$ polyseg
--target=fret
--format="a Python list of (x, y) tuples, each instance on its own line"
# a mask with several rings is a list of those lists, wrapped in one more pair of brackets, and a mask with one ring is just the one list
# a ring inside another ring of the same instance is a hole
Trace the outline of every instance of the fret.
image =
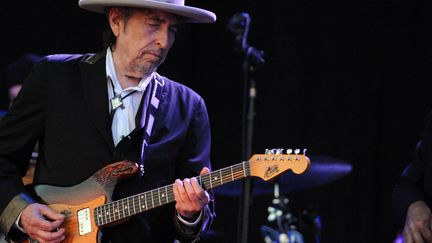
[(144, 193), (145, 203), (146, 209), (148, 209), (147, 200), (147, 195), (146, 197), (147, 193)]
[(156, 190), (158, 191), (159, 205), (163, 204), (161, 203), (160, 192), (160, 188)]
[(112, 222), (111, 217), (111, 213), (112, 215), (111, 210), (111, 206), (110, 208), (108, 203), (107, 206), (107, 220), (108, 222)]
[(105, 223), (108, 223), (109, 221), (109, 212), (108, 210), (107, 212), (108, 208), (105, 204), (103, 207), (103, 216), (105, 219)]
[(130, 197), (126, 199), (127, 203), (126, 206), (128, 212), (127, 216), (130, 216), (131, 215), (130, 210)]
[(119, 208), (118, 206), (119, 219), (124, 218), (125, 215), (124, 210), (124, 200), (122, 199), (120, 200), (119, 201)]
[(217, 187), (219, 184), (218, 185), (219, 181), (219, 178), (218, 171), (215, 171), (213, 174), (213, 187)]
[(147, 207), (145, 201), (145, 194), (141, 193), (140, 196), (141, 199), (144, 200), (144, 203), (141, 207), (142, 211), (141, 209), (141, 212), (147, 210)]
[(98, 208), (97, 206), (95, 209), (94, 207), (94, 211), (93, 214), (94, 212), (94, 217), (96, 221), (96, 225), (100, 225), (99, 221)]
[(100, 225), (99, 218), (98, 209), (100, 208), (97, 207), (95, 208), (93, 214), (94, 212), (94, 217), (96, 221), (96, 225), (99, 226)]
[(221, 182), (220, 186), (221, 185), (225, 184), (223, 183), (222, 170), (219, 170), (220, 178), (220, 184)]
[(102, 207), (103, 211), (103, 216), (105, 219), (105, 223), (108, 223), (109, 219), (109, 212), (107, 210), (109, 209), (105, 206), (107, 205), (103, 205)]
[(141, 210), (141, 206), (142, 208), (141, 203), (141, 196), (140, 195), (136, 195), (138, 196), (138, 203), (139, 211), (138, 209), (139, 213)]
[[(119, 213), (118, 207), (119, 201), (115, 201), (113, 204), (114, 215), (112, 216), (114, 216), (114, 220), (117, 220), (118, 218), (116, 218), (118, 216), (119, 217)], [(115, 215), (117, 214), (117, 216)]]
[(100, 212), (102, 216), (102, 223), (103, 221), (105, 225), (107, 222), (107, 220), (105, 214), (105, 209), (104, 205), (100, 207), (100, 211), (102, 212)]
[(121, 200), (118, 200), (118, 209), (117, 207), (118, 214), (118, 218), (120, 219), (124, 218), (124, 209), (123, 204), (124, 200), (123, 199), (119, 199)]
[(124, 203), (124, 199), (121, 199), (120, 202), (121, 206), (120, 204), (119, 212), (119, 214), (121, 209), (122, 213), (120, 217), (121, 218), (125, 217), (125, 210)]
[(116, 215), (115, 217), (116, 212), (115, 203), (117, 202), (115, 202), (111, 204), (112, 213), (111, 213), (113, 220), (111, 221), (115, 221), (116, 219)]
[(210, 175), (209, 173), (210, 180), (209, 178), (210, 185), (210, 189), (213, 188), (212, 183), (211, 173)]
[(232, 168), (225, 168), (224, 182), (225, 184), (231, 182), (233, 178), (232, 172)]
[(116, 220), (115, 215), (115, 202), (111, 202), (113, 203), (110, 203), (110, 215), (112, 219), (111, 222), (115, 221)]
[[(166, 202), (162, 202), (162, 199), (163, 201), (166, 197), (166, 193), (165, 192), (161, 192), (160, 194), (160, 198), (161, 196), (162, 198), (160, 201), (160, 205), (164, 204)], [(162, 191), (166, 188), (162, 187), (158, 189), (161, 190), (162, 190)]]
[(122, 201), (122, 217), (126, 217), (128, 216), (126, 212), (127, 208), (127, 198), (123, 198)]
[(120, 220), (121, 219), (124, 218), (124, 214), (123, 203), (124, 202), (122, 198), (121, 200), (118, 200), (119, 204), (118, 202), (118, 209), (117, 207), (118, 212), (118, 216)]
[(167, 185), (167, 202), (170, 202), (175, 200), (172, 198), (173, 196), (173, 184), (172, 186), (171, 184), (169, 189)]
[(123, 217), (122, 213), (121, 215), (122, 205), (122, 200), (118, 200), (117, 203), (118, 201), (117, 206), (117, 207), (116, 211), (117, 209), (117, 213), (118, 219), (124, 218)]
[(168, 186), (165, 186), (166, 196), (166, 203), (169, 203), (168, 194)]
[(211, 189), (212, 184), (211, 183), (211, 178), (212, 174), (210, 173), (205, 175), (204, 174), (204, 178), (203, 176), (204, 183), (206, 187), (205, 189)]
[(215, 187), (219, 185), (217, 184), (218, 182), (218, 178), (217, 174), (216, 176), (217, 172), (216, 170), (213, 174), (214, 174), (214, 178), (213, 178), (215, 185), (214, 183)]
[(248, 162), (243, 162), (246, 164), (247, 168), (247, 172), (245, 177), (250, 176), (250, 163)]
[(112, 218), (111, 220), (112, 214), (110, 204), (107, 204), (106, 209), (107, 209), (106, 211), (107, 215), (106, 213), (107, 217), (107, 222), (110, 222), (108, 223), (112, 222)]
[(231, 181), (234, 181), (234, 175), (233, 170), (233, 166), (230, 166), (231, 176)]
[(120, 199), (122, 200), (119, 200), (119, 206), (118, 211), (119, 209), (119, 217), (120, 219), (125, 217), (124, 204), (124, 199)]
[(134, 196), (133, 198), (132, 196), (133, 211), (135, 212), (132, 214), (136, 214), (135, 200)]
[(152, 208), (154, 208), (154, 203), (153, 194), (151, 190), (150, 193), (152, 204)]
[(105, 220), (106, 223), (106, 219), (104, 215), (103, 207), (97, 207), (99, 208), (98, 212), (99, 210), (99, 216), (98, 216), (100, 219), (101, 225), (103, 225)]
[(246, 175), (246, 170), (243, 168), (245, 168), (245, 164), (244, 163), (239, 167), (239, 171), (241, 174), (240, 173), (238, 177), (237, 178), (237, 179), (242, 178), (244, 178)]

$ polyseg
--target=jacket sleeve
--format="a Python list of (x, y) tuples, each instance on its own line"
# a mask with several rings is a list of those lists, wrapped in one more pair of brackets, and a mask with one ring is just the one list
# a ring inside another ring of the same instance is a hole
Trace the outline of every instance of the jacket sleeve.
[[(207, 110), (204, 102), (200, 96), (192, 107), (193, 116), (187, 136), (186, 140), (181, 150), (179, 161), (177, 168), (177, 178), (183, 178), (197, 176), (203, 167), (208, 167), (211, 171), (210, 156), (211, 138), (209, 120)], [(201, 220), (197, 225), (195, 229), (189, 229), (180, 223), (176, 215), (174, 218), (177, 237), (181, 242), (195, 242), (208, 230), (215, 216), (213, 194), (210, 190), (209, 192), (211, 199), (210, 203), (203, 208), (203, 216)]]
[(392, 197), (392, 206), (393, 216), (396, 226), (400, 228), (403, 227), (405, 220), (408, 208), (413, 202), (421, 200), (426, 202), (429, 206), (430, 203), (425, 196), (424, 189), (424, 176), (426, 164), (431, 162), (430, 153), (428, 150), (432, 149), (431, 145), (432, 133), (431, 127), (432, 125), (432, 112), (428, 116), (428, 121), (421, 140), (417, 144), (412, 161), (405, 168), (394, 187)]
[(0, 122), (0, 225), (0, 230), (12, 238), (14, 234), (11, 230), (13, 224), (24, 207), (33, 202), (31, 198), (26, 192), (21, 178), (26, 172), (28, 168), (31, 154), (38, 139), (40, 139), (43, 132), (43, 127), (47, 97), (46, 96), (47, 91), (46, 78), (44, 74), (45, 65), (41, 64), (33, 69), (26, 79), (20, 92), (14, 101), (8, 112)]

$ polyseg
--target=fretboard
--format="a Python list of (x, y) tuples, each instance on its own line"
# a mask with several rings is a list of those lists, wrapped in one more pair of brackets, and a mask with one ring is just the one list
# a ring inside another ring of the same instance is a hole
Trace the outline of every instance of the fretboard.
[[(95, 208), (94, 213), (96, 225), (100, 227), (105, 225), (110, 224), (143, 212), (175, 201), (173, 190), (173, 184), (172, 184), (149, 191), (111, 202)], [(250, 170), (249, 163), (248, 161), (217, 170), (205, 175), (198, 176), (196, 177), (201, 186), (206, 190), (208, 190), (227, 183), (250, 176)]]

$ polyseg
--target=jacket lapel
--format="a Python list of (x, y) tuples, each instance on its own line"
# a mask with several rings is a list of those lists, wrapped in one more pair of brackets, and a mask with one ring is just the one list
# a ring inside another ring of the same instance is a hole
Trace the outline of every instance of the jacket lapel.
[[(140, 106), (137, 113), (135, 117), (135, 122), (136, 126), (134, 130), (133, 131), (144, 129), (143, 125), (141, 121), (144, 118), (147, 122), (148, 110), (148, 105), (151, 99), (152, 93), (153, 93), (154, 85), (149, 85), (143, 95), (143, 97), (141, 101)], [(164, 99), (167, 94), (167, 91), (165, 87), (166, 86), (162, 87), (162, 88), (159, 107), (154, 115), (155, 120), (154, 125), (155, 127), (157, 124), (159, 110), (164, 109), (166, 104), (165, 105)], [(148, 99), (147, 103), (144, 99)], [(147, 117), (142, 117), (145, 116)]]
[(114, 145), (111, 132), (109, 125), (109, 114), (108, 99), (105, 60), (106, 51), (104, 51), (92, 56), (81, 62), (80, 63), (80, 67), (82, 79), (82, 84), (85, 102), (88, 104), (89, 115), (98, 130), (103, 137), (110, 149), (114, 149)]

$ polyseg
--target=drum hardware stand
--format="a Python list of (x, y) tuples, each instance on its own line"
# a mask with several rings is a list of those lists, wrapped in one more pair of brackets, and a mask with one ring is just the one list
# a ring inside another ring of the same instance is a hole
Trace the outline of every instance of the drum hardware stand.
[[(261, 225), (261, 230), (265, 243), (308, 243), (302, 232), (302, 219), (297, 216), (290, 206), (290, 201), (287, 197), (279, 195), (279, 184), (277, 181), (274, 185), (274, 197), (272, 200), (272, 206), (267, 207), (268, 214), (267, 221), (276, 225), (276, 229), (266, 225)], [(320, 234), (321, 226), (320, 217), (317, 215), (313, 215), (307, 210), (303, 210), (301, 216), (305, 216), (313, 222), (308, 222), (310, 223), (314, 232), (314, 243), (320, 243)]]

